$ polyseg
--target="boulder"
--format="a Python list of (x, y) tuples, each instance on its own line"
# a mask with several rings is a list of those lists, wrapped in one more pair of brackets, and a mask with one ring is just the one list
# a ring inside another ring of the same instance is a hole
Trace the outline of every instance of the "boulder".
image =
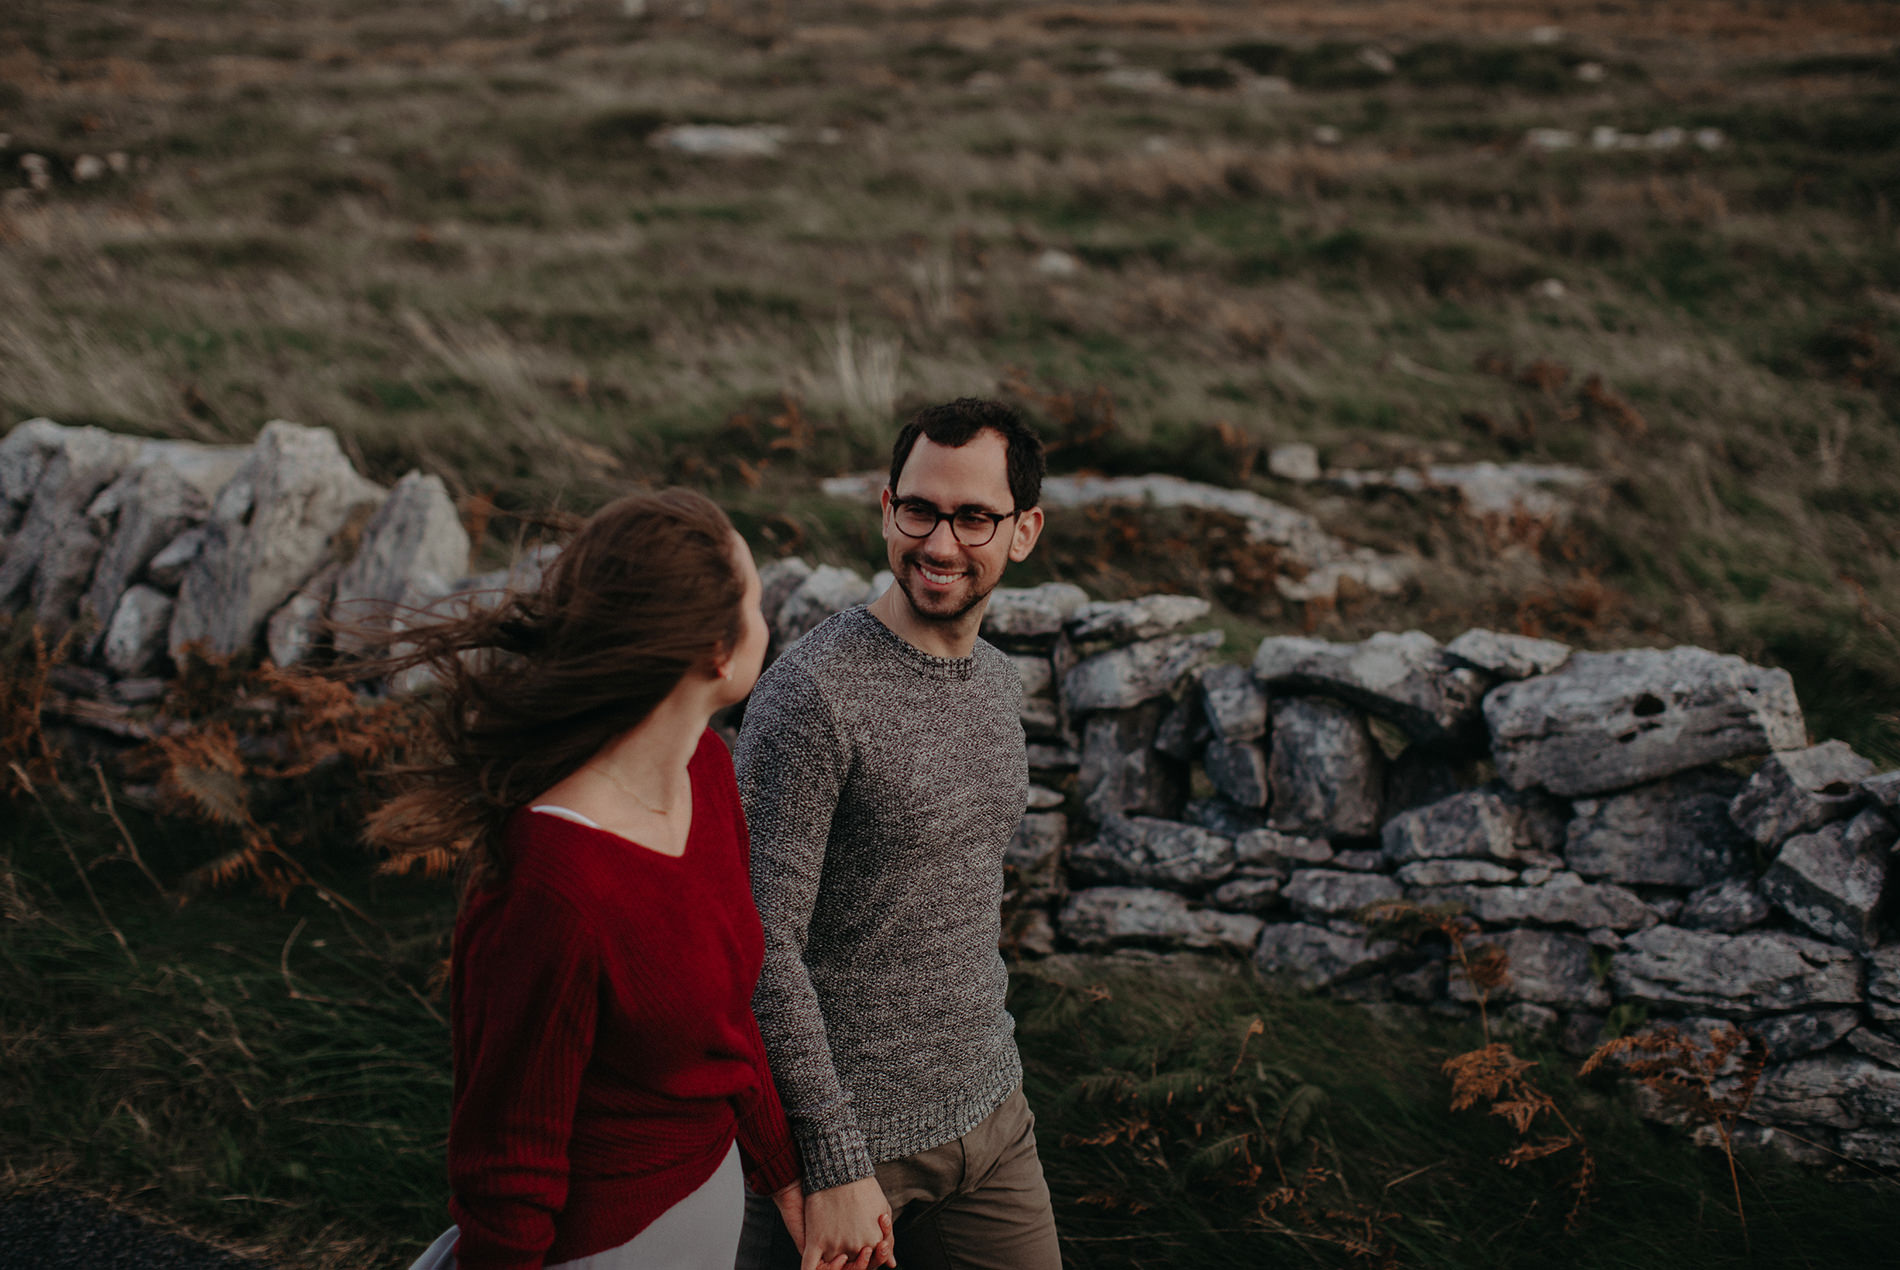
[(1662, 920), (1659, 913), (1633, 893), (1614, 885), (1586, 883), (1575, 873), (1559, 873), (1543, 884), (1532, 886), (1449, 886), (1433, 898), (1438, 901), (1463, 904), (1474, 918), (1491, 928), (1527, 923), (1570, 926), (1589, 931), (1604, 929), (1617, 932), (1644, 929)]
[(1452, 661), (1438, 642), (1419, 630), (1400, 633), (1380, 632), (1357, 644), (1341, 644), (1301, 637), (1269, 637), (1259, 646), (1252, 665), (1256, 678), (1270, 690), (1320, 693), (1339, 698), (1398, 724), (1413, 739), (1435, 742), (1460, 739), (1474, 728), (1487, 681), (1478, 672)]
[(1380, 836), (1387, 860), (1394, 866), (1426, 859), (1468, 858), (1518, 863), (1531, 853), (1551, 853), (1563, 841), (1564, 823), (1557, 805), (1539, 795), (1496, 786), (1486, 786), (1456, 794), (1432, 804), (1402, 812), (1385, 823)]
[(1060, 895), (1063, 889), (1063, 854), (1068, 838), (1068, 819), (1060, 812), (1031, 812), (1024, 815), (1004, 853), (1004, 866), (1013, 872), (1017, 898), (1025, 902), (1040, 903)]
[(1017, 670), (1022, 683), (1025, 698), (1053, 698), (1055, 690), (1054, 674), (1048, 656), (1033, 654), (1010, 654), (1010, 660)]
[(1891, 841), (1890, 834), (1849, 834), (1850, 827), (1835, 822), (1813, 833), (1799, 834), (1787, 840), (1758, 885), (1763, 897), (1820, 937), (1866, 951), (1878, 942), (1876, 915), (1889, 865)]
[(1046, 583), (1033, 588), (998, 588), (991, 593), (981, 626), (981, 636), (991, 640), (1010, 641), (1051, 638), (1059, 634), (1070, 617), (1090, 601), (1087, 593), (1079, 587), (1064, 583)]
[(171, 621), (174, 604), (172, 597), (152, 587), (136, 584), (122, 594), (107, 626), (101, 645), (101, 655), (108, 668), (118, 675), (128, 677), (146, 675), (157, 669), (165, 653), (167, 632)]
[(182, 532), (159, 550), (146, 567), (146, 582), (175, 596), (188, 569), (201, 553), (208, 538), (207, 530), (202, 526), (196, 526)]
[(1057, 922), (1062, 934), (1081, 948), (1093, 950), (1129, 945), (1152, 945), (1245, 953), (1254, 948), (1264, 923), (1257, 917), (1194, 907), (1184, 897), (1164, 891), (1137, 887), (1106, 886), (1075, 892), (1063, 907)]
[(1583, 796), (1620, 789), (1732, 758), (1805, 746), (1805, 725), (1787, 672), (1754, 666), (1739, 658), (1686, 646), (1668, 650), (1642, 649), (1605, 653), (1578, 652), (1558, 671), (1502, 685), (1485, 696), (1483, 710), (1492, 738), (1492, 755), (1504, 780), (1517, 789), (1539, 786), (1564, 796)]
[(1732, 801), (1729, 811), (1734, 823), (1756, 843), (1770, 848), (1794, 835), (1815, 830), (1828, 823), (1852, 815), (1866, 798), (1858, 783), (1874, 774), (1873, 764), (1839, 740), (1769, 756)]
[[(1408, 888), (1432, 888), (1466, 886), (1473, 884), (1502, 884), (1515, 882), (1519, 875), (1511, 869), (1487, 860), (1454, 858), (1422, 860), (1400, 866), (1395, 875), (1400, 883)], [(1444, 897), (1434, 895), (1426, 898), (1433, 903)]]
[(1121, 645), (1151, 639), (1174, 632), (1205, 617), (1212, 607), (1206, 599), (1193, 596), (1152, 594), (1124, 601), (1097, 601), (1085, 603), (1074, 612), (1066, 624), (1069, 635), (1077, 643)]
[(1104, 821), (1095, 840), (1072, 848), (1070, 866), (1079, 877), (1091, 882), (1166, 886), (1182, 890), (1200, 890), (1220, 882), (1235, 870), (1234, 841), (1194, 826), (1156, 818), (1115, 816)]
[(1879, 774), (1861, 781), (1861, 788), (1866, 795), (1890, 813), (1900, 813), (1900, 771)]
[(326, 633), (325, 618), (343, 566), (333, 563), (321, 569), (271, 615), (266, 624), (265, 645), (271, 661), (282, 669), (307, 663), (322, 644)]
[(1728, 935), (1658, 925), (1630, 936), (1612, 958), (1611, 979), (1617, 995), (1662, 1006), (1698, 1010), (1725, 1017), (1746, 1017), (1755, 1013), (1856, 1005), (1862, 1000), (1860, 968), (1852, 951), (1779, 931)]
[[(1502, 1001), (1528, 1001), (1551, 1006), (1598, 1011), (1606, 1010), (1611, 1002), (1610, 994), (1596, 976), (1590, 941), (1578, 936), (1552, 931), (1514, 929), (1483, 937), (1478, 944), (1497, 947), (1507, 959), (1509, 982), (1494, 995)], [(1468, 1002), (1476, 999), (1470, 984), (1454, 968), (1447, 988), (1451, 999)]]
[(1031, 784), (1028, 791), (1027, 806), (1032, 811), (1045, 811), (1060, 807), (1064, 804), (1065, 798), (1060, 792), (1040, 785)]
[(1870, 1126), (1885, 1128), (1900, 1124), (1900, 1071), (1857, 1055), (1835, 1053), (1800, 1059), (1766, 1068), (1757, 1084), (1750, 1112), (1756, 1118), (1778, 1123), (1819, 1124), (1833, 1128), (1855, 1130)]
[(266, 424), (242, 466), (220, 492), (206, 523), (203, 547), (184, 572), (169, 638), (170, 653), (177, 659), (187, 645), (201, 645), (214, 655), (234, 655), (253, 647), (269, 615), (330, 557), (335, 539), (351, 524), (361, 524), (382, 500), (383, 492), (355, 472), (329, 430), (276, 421)]
[(1183, 792), (1183, 777), (1178, 763), (1156, 750), (1153, 743), (1167, 705), (1162, 701), (1150, 701), (1132, 709), (1099, 711), (1087, 717), (1083, 725), (1078, 790), (1089, 815), (1100, 822), (1129, 812), (1171, 817), (1178, 810)]
[(1268, 723), (1268, 698), (1248, 668), (1230, 664), (1210, 666), (1200, 674), (1198, 684), (1204, 716), (1214, 735), (1228, 742), (1255, 740), (1265, 735)]
[(80, 616), (103, 619), (115, 613), (121, 597), (160, 552), (183, 532), (204, 520), (217, 494), (243, 463), (248, 451), (241, 447), (211, 447), (182, 442), (145, 442), (128, 468), (93, 500), (85, 512), (91, 531), (102, 546), (80, 604)]
[(761, 583), (761, 608), (764, 619), (769, 629), (776, 629), (776, 618), (785, 601), (813, 572), (812, 566), (799, 557), (791, 556), (767, 562), (758, 566)]
[(1859, 1027), (1846, 1034), (1845, 1039), (1848, 1046), (1860, 1054), (1892, 1068), (1900, 1069), (1900, 1040), (1868, 1027)]
[(1471, 629), (1445, 645), (1444, 652), (1454, 663), (1467, 666), (1500, 681), (1513, 681), (1553, 672), (1564, 665), (1572, 651), (1569, 646), (1555, 641), (1482, 629)]
[(1336, 851), (1331, 863), (1334, 868), (1357, 872), (1385, 872), (1385, 864), (1383, 853), (1375, 849), (1341, 849)]
[(67, 434), (74, 431), (43, 416), (19, 423), (0, 439), (0, 555), (4, 555), (7, 538), (19, 529), (25, 518), (48, 465), (64, 445)]
[(1763, 1041), (1768, 1063), (1781, 1063), (1827, 1049), (1860, 1027), (1859, 1013), (1848, 1008), (1767, 1016), (1747, 1021), (1742, 1027)]
[(1599, 798), (1577, 799), (1563, 849), (1566, 862), (1579, 873), (1620, 883), (1699, 888), (1728, 877), (1747, 856), (1746, 845), (1729, 817), (1729, 804), (1740, 781), (1724, 772), (1698, 770)]
[(834, 614), (862, 602), (869, 586), (865, 579), (853, 570), (827, 565), (819, 565), (793, 588), (782, 603), (774, 620), (773, 632), (780, 646), (789, 645)]
[(468, 571), (470, 542), (442, 478), (411, 471), (400, 479), (368, 522), (356, 553), (336, 578), (330, 615), (339, 625), (334, 639), (340, 653), (361, 653), (378, 646), (378, 633), (388, 629), (399, 608), (419, 608), (450, 592), (455, 581)]
[(1886, 1025), (1900, 1024), (1900, 945), (1890, 945), (1872, 951), (1866, 958), (1866, 988), (1869, 1012), (1874, 1019)]
[(1267, 458), (1268, 471), (1277, 478), (1297, 483), (1309, 483), (1320, 479), (1321, 469), (1317, 448), (1310, 444), (1294, 442), (1270, 447)]
[(1266, 911), (1277, 905), (1280, 891), (1286, 880), (1285, 872), (1269, 869), (1241, 868), (1207, 895), (1207, 904), (1223, 910), (1256, 913)]
[(1239, 864), (1284, 869), (1328, 864), (1336, 854), (1331, 844), (1324, 840), (1287, 834), (1270, 828), (1257, 828), (1238, 835), (1235, 840), (1236, 858)]
[(1208, 744), (1202, 756), (1202, 763), (1208, 778), (1220, 794), (1229, 801), (1242, 807), (1263, 808), (1270, 801), (1266, 755), (1259, 745), (1249, 742), (1230, 742), (1217, 738)]
[(1063, 678), (1063, 698), (1072, 715), (1105, 709), (1127, 709), (1149, 700), (1170, 695), (1177, 681), (1205, 664), (1225, 638), (1219, 631), (1213, 631), (1150, 640), (1103, 652), (1079, 661)]
[(1378, 827), (1383, 777), (1381, 752), (1360, 712), (1335, 702), (1319, 698), (1291, 697), (1272, 701), (1268, 782), (1271, 790), (1269, 824), (1282, 832), (1321, 837), (1364, 837)]
[(1686, 929), (1733, 933), (1758, 925), (1770, 916), (1771, 909), (1752, 881), (1742, 877), (1731, 877), (1690, 894), (1674, 922)]
[(1253, 959), (1262, 974), (1290, 979), (1307, 991), (1330, 987), (1374, 971), (1397, 956), (1402, 948), (1393, 940), (1370, 940), (1362, 934), (1346, 934), (1308, 923), (1269, 924), (1262, 932)]
[[(103, 544), (85, 513), (97, 495), (121, 473), (137, 454), (140, 442), (96, 428), (63, 428), (54, 433), (36, 427), (26, 431), (14, 459), (23, 468), (37, 468), (37, 478), (18, 528), (8, 536), (0, 558), (0, 610), (19, 607), (23, 596), (30, 605), (36, 622), (53, 638), (64, 633), (74, 617), (74, 604), (85, 589)], [(24, 424), (8, 438), (27, 428)]]
[(1371, 905), (1400, 899), (1401, 887), (1390, 877), (1380, 874), (1321, 869), (1309, 869), (1295, 872), (1281, 889), (1282, 896), (1308, 920), (1323, 921), (1333, 918), (1356, 918), (1360, 911)]

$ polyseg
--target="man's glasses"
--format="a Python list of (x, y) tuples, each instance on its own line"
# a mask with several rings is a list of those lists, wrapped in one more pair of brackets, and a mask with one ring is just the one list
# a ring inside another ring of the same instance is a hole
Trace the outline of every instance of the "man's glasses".
[(948, 521), (957, 542), (966, 547), (979, 547), (989, 544), (1002, 522), (1021, 514), (1020, 509), (1002, 515), (974, 507), (963, 507), (950, 512), (941, 511), (932, 504), (921, 499), (905, 498), (892, 500), (892, 518), (899, 531), (912, 538), (925, 539), (932, 534), (939, 523)]

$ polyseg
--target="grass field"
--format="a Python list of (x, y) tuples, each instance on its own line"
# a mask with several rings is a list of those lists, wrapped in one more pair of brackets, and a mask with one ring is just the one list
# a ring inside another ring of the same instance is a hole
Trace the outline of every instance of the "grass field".
[[(867, 517), (818, 493), (820, 477), (875, 466), (907, 407), (965, 392), (1008, 396), (1044, 427), (1057, 470), (1160, 471), (1251, 488), (1307, 509), (1349, 541), (1418, 557), (1411, 589), (1322, 611), (1285, 605), (1201, 518), (1062, 515), (1016, 580), (1073, 579), (1108, 597), (1161, 588), (1209, 594), (1239, 651), (1263, 631), (1516, 628), (1596, 647), (1692, 641), (1793, 671), (1813, 732), (1900, 764), (1900, 16), (1889, 3), (1623, 2), (1032, 4), (874, 0), (798, 4), (182, 0), (162, 6), (15, 0), (0, 11), (0, 427), (33, 415), (151, 434), (241, 441), (272, 416), (333, 427), (373, 477), (436, 470), (485, 522), (490, 557), (548, 508), (588, 509), (631, 482), (689, 482), (727, 504), (759, 550), (876, 568), (882, 554)], [(313, 870), (380, 930), (298, 892), (284, 908), (240, 885), (174, 910), (125, 859), (84, 768), (8, 804), (0, 851), (0, 1144), (10, 1188), (58, 1178), (306, 1266), (391, 1264), (440, 1221), (446, 1045), (432, 994), (449, 904), (442, 883), (373, 878), (333, 807), (279, 800), (272, 822), (308, 837)], [(1439, 1061), (1475, 1038), (1451, 1021), (1387, 1034), (1355, 1006), (1279, 999), (1219, 975), (1164, 999), (1116, 972), (1070, 967), (1082, 980), (1019, 980), (1026, 1052), (1074, 1265), (1348, 1263), (1346, 1213), (1377, 1212), (1366, 1245), (1411, 1265), (1849, 1264), (1876, 1261), (1893, 1191), (1750, 1164), (1746, 1245), (1721, 1163), (1635, 1122), (1606, 1086), (1550, 1077), (1598, 1146), (1601, 1196), (1576, 1236), (1562, 1233), (1563, 1169), (1498, 1169), (1506, 1138), (1478, 1112), (1450, 1116)], [(1074, 1095), (1084, 1079), (1147, 1065), (1271, 1107), (1296, 1094), (1312, 1117), (1284, 1152), (1295, 1181), (1322, 1143), (1313, 1226), (1260, 1207), (1276, 1176), (1238, 1184), (1178, 1115)], [(1580, 464), (1606, 491), (1563, 526), (1479, 521), (1446, 501), (1275, 480), (1264, 449), (1309, 441), (1334, 469), (1482, 459)], [(165, 886), (230, 845), (221, 832), (118, 807)], [(771, 125), (770, 155), (701, 156), (656, 144), (672, 126)], [(1257, 1081), (1221, 1065), (1256, 1016)]]

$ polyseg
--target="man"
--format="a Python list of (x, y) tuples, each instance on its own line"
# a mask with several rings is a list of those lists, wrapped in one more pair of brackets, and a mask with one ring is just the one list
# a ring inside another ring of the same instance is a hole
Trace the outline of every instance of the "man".
[[(804, 1167), (806, 1264), (876, 1242), (880, 1214), (895, 1213), (897, 1263), (907, 1270), (1059, 1270), (1060, 1254), (1005, 1000), (1006, 974), (998, 950), (1004, 850), (1026, 807), (1027, 775), (1019, 675), (1007, 657), (977, 637), (989, 596), (1009, 563), (1030, 555), (1044, 522), (1038, 505), (1044, 462), (1040, 440), (1007, 406), (968, 398), (922, 411), (899, 433), (880, 507), (893, 585), (873, 603), (834, 616), (788, 649), (759, 681), (748, 706), (735, 757), (752, 836), (754, 894), (766, 930), (766, 965), (753, 1003)], [(791, 1261), (789, 1241), (767, 1201), (751, 1207), (741, 1266), (779, 1267)]]

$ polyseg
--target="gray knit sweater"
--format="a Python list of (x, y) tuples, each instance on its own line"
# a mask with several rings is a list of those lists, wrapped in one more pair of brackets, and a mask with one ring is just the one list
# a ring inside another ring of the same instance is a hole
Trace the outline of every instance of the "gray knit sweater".
[(810, 1190), (834, 1187), (871, 1174), (874, 1166), (960, 1137), (1001, 1104), (1022, 1078), (1011, 1019), (1003, 1007), (1007, 975), (998, 951), (1004, 850), (1026, 807), (1027, 775), (1019, 674), (1003, 654), (980, 640), (969, 658), (944, 659), (918, 651), (860, 606), (837, 614), (790, 647), (764, 674), (749, 700), (735, 758), (752, 842), (752, 885), (766, 934), (765, 966), (753, 1003)]

